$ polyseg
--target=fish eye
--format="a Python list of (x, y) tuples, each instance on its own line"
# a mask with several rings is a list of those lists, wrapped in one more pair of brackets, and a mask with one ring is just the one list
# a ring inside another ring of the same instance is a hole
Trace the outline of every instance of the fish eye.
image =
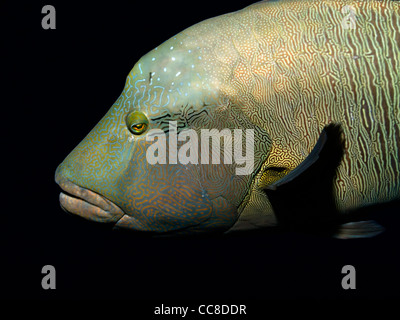
[(126, 124), (130, 132), (135, 135), (139, 135), (143, 133), (147, 130), (149, 123), (147, 116), (143, 113), (138, 111), (134, 111), (130, 113), (129, 113), (126, 118)]

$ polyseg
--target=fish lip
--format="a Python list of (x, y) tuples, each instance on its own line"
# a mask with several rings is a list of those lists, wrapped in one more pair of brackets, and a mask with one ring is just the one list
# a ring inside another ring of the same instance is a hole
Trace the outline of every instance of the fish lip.
[(114, 203), (103, 196), (89, 189), (82, 187), (67, 179), (57, 174), (54, 181), (59, 185), (62, 190), (59, 196), (59, 199), (62, 209), (68, 212), (82, 217), (89, 220), (106, 223), (115, 223), (123, 217), (125, 213)]

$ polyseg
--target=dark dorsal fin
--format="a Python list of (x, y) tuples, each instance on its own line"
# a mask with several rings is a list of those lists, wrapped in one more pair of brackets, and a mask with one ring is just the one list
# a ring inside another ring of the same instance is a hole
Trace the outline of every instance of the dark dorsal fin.
[[(345, 142), (343, 132), (341, 126), (337, 124), (330, 124), (323, 129), (315, 146), (307, 158), (297, 167), (281, 179), (270, 185), (265, 187), (264, 189), (270, 201), (280, 225), (314, 233), (319, 233), (335, 235), (342, 238), (351, 238), (351, 229), (345, 227), (346, 235), (342, 237), (340, 231), (342, 228), (334, 197), (334, 184), (337, 169), (343, 157), (345, 148)], [(364, 237), (370, 236), (378, 234), (380, 229), (378, 228), (371, 231), (364, 231)], [(358, 236), (363, 233), (358, 230), (356, 232)], [(354, 231), (358, 228), (353, 223)], [(365, 229), (362, 224), (360, 224), (360, 229)]]

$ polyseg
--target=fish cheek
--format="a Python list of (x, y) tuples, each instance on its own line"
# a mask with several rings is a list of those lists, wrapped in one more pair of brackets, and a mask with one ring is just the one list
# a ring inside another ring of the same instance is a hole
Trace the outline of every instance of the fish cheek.
[(119, 189), (122, 194), (123, 202), (121, 206), (126, 215), (117, 223), (116, 227), (132, 229), (142, 231), (164, 232), (175, 231), (199, 224), (210, 218), (213, 207), (211, 201), (204, 197), (204, 193), (200, 183), (195, 165), (163, 164), (150, 164), (146, 156), (146, 152), (151, 143), (141, 138), (136, 144), (134, 153), (126, 170), (119, 180)]
[[(190, 121), (190, 125), (196, 128), (200, 137), (202, 129), (215, 130), (214, 132), (219, 135), (216, 138), (219, 142), (218, 148), (219, 152), (219, 164), (214, 164), (210, 150), (208, 162), (210, 164), (201, 165), (202, 179), (202, 184), (212, 199), (220, 197), (228, 201), (230, 205), (237, 207), (241, 204), (247, 194), (253, 179), (256, 174), (268, 157), (272, 143), (266, 130), (254, 124), (250, 118), (243, 112), (242, 108), (228, 98), (222, 98), (213, 105), (204, 107), (204, 112), (200, 112)], [(254, 168), (247, 174), (239, 174), (240, 170), (246, 167)], [(244, 157), (248, 159), (243, 163), (239, 158)], [(235, 215), (236, 210), (232, 210), (228, 215)], [(209, 138), (209, 144), (213, 144), (213, 138)], [(224, 148), (229, 145), (231, 147), (229, 152), (229, 148)], [(223, 212), (229, 212), (224, 209)]]

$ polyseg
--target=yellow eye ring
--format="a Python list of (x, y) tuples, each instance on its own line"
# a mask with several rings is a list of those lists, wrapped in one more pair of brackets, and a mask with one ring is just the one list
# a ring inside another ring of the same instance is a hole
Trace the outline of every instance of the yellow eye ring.
[(149, 123), (147, 116), (143, 113), (138, 111), (134, 111), (134, 112), (129, 113), (126, 118), (126, 124), (129, 131), (135, 135), (139, 135), (143, 133), (147, 130)]

